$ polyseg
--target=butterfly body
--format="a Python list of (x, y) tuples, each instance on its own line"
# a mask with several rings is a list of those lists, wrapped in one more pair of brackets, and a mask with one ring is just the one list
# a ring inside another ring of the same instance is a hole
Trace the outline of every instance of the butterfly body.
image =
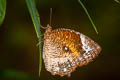
[(48, 25), (45, 33), (44, 34), (44, 38), (43, 53), (43, 57), (45, 65), (45, 68), (54, 75), (66, 76), (64, 75), (70, 76), (73, 71), (79, 66), (87, 65), (90, 62), (99, 54), (101, 50), (100, 46), (91, 39), (88, 37), (80, 33), (73, 30), (61, 28), (59, 29), (52, 30), (51, 26)]

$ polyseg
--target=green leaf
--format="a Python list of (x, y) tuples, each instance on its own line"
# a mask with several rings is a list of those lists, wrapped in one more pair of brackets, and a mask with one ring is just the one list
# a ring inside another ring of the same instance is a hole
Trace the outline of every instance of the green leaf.
[(116, 2), (120, 4), (120, 1), (118, 0), (113, 0)]
[(93, 27), (97, 34), (98, 34), (98, 33), (97, 29), (90, 16), (86, 8), (82, 2), (80, 1), (82, 0), (78, 0), (78, 1), (84, 10), (90, 21)]
[[(26, 2), (30, 15), (32, 19), (32, 21), (34, 25), (35, 30), (39, 41), (41, 43), (41, 40), (42, 40), (40, 36), (41, 35), (40, 28), (40, 18), (35, 4), (34, 0), (26, 0)], [(40, 75), (40, 74), (42, 66), (42, 44), (41, 44), (39, 46), (40, 57), (39, 66), (39, 77)]]
[(6, 10), (6, 0), (0, 0), (0, 25), (1, 25), (4, 19)]

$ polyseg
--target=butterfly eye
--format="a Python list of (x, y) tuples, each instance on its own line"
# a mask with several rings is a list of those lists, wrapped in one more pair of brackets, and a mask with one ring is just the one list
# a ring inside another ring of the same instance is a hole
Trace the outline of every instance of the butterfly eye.
[(66, 52), (70, 51), (69, 50), (69, 47), (65, 46), (63, 46), (63, 50)]

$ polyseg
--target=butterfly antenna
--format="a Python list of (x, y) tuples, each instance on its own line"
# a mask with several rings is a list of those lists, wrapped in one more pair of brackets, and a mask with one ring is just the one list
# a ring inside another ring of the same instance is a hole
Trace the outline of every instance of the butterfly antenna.
[(50, 8), (50, 26), (51, 26), (52, 14), (52, 8)]
[(45, 27), (41, 25), (40, 24), (41, 28), (46, 29), (51, 26), (52, 16), (52, 8), (50, 8), (50, 26), (48, 23), (47, 27)]

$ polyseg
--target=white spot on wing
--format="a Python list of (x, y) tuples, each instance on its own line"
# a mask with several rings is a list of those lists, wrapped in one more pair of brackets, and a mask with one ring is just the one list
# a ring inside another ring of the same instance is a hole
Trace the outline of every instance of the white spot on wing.
[(68, 71), (66, 70), (68, 69), (64, 68), (64, 72)]
[(68, 49), (69, 48), (65, 46), (64, 48), (67, 52)]
[(89, 56), (87, 55), (90, 55), (90, 51), (94, 49), (90, 47), (88, 43), (87, 41), (86, 43), (86, 40), (85, 35), (81, 34), (80, 36), (82, 44), (82, 47), (85, 51), (84, 55), (83, 53), (84, 58), (88, 58)]
[(92, 50), (88, 44), (85, 40), (85, 35), (81, 34), (80, 36), (82, 44), (82, 47), (86, 52), (87, 53)]
[(56, 67), (56, 69), (58, 72), (60, 68), (58, 67)]

